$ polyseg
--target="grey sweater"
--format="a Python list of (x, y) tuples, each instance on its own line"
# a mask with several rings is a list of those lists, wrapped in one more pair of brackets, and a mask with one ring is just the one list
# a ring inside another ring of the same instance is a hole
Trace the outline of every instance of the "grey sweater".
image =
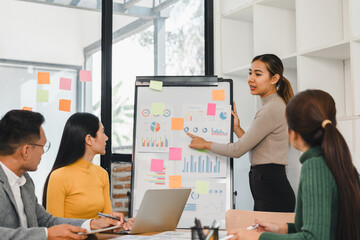
[(262, 105), (256, 114), (252, 124), (246, 133), (234, 143), (222, 144), (213, 142), (211, 145), (211, 151), (217, 154), (229, 157), (238, 158), (245, 154), (246, 152), (250, 151), (250, 161), (252, 166), (271, 163), (284, 165), (288, 165), (288, 153), (289, 145), (287, 133), (287, 125), (285, 117), (285, 110), (286, 106), (282, 98), (276, 93), (271, 95), (261, 98)]

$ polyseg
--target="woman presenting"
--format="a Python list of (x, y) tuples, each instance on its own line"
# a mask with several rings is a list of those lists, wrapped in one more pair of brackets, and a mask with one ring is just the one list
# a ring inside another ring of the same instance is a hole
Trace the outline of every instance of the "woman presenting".
[(283, 75), (283, 65), (280, 59), (276, 55), (270, 54), (263, 54), (255, 57), (252, 61), (251, 67), (249, 70), (248, 82), (251, 94), (260, 96), (262, 105), (256, 114), (252, 124), (246, 133), (241, 127), (235, 106), (232, 112), (234, 119), (234, 131), (238, 138), (238, 141), (234, 143), (222, 144), (208, 141), (189, 133), (187, 134), (193, 138), (189, 146), (190, 148), (207, 149), (217, 154), (229, 157), (238, 158), (250, 151), (250, 156), (251, 168), (249, 174), (250, 187), (254, 201), (254, 211), (261, 211), (286, 212), (293, 212), (295, 208), (295, 196), (286, 175), (285, 167), (288, 163), (288, 154), (289, 144), (287, 134), (287, 126), (285, 116), (285, 109), (287, 103), (293, 95), (292, 87), (289, 82)]
[(109, 139), (104, 132), (104, 128), (102, 124), (96, 116), (89, 113), (74, 113), (68, 120), (65, 125), (58, 153), (52, 169), (45, 183), (43, 198), (43, 206), (52, 214), (58, 217), (88, 219), (94, 218), (98, 218), (97, 213), (99, 212), (113, 215), (123, 220), (124, 218), (123, 213), (112, 212), (110, 197), (108, 173), (102, 167), (92, 164), (92, 160), (96, 154), (105, 154), (106, 141)]

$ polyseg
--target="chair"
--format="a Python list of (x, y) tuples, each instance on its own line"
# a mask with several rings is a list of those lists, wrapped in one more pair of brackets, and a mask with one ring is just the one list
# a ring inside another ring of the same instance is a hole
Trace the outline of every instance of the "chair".
[(226, 231), (230, 231), (241, 227), (247, 227), (253, 225), (254, 225), (255, 219), (266, 222), (279, 223), (279, 224), (284, 223), (289, 223), (289, 222), (293, 223), (295, 218), (295, 213), (272, 212), (249, 211), (231, 209), (226, 212), (225, 223), (225, 225)]

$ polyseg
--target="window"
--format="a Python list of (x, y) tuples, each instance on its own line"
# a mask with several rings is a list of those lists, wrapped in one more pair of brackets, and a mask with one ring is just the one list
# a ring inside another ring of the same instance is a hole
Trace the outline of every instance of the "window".
[[(44, 182), (52, 166), (56, 156), (64, 125), (71, 114), (78, 111), (92, 111), (92, 97), (89, 93), (93, 84), (97, 84), (98, 78), (93, 78), (91, 82), (80, 82), (80, 70), (85, 70), (84, 61), (85, 63), (84, 51), (88, 46), (101, 39), (101, 1), (95, 0), (80, 0), (74, 1), (66, 0), (26, 0), (22, 1), (0, 0), (0, 29), (1, 33), (0, 48), (0, 81), (2, 85), (0, 89), (0, 115), (2, 116), (11, 109), (21, 109), (26, 106), (44, 115), (45, 119), (44, 129), (51, 146), (50, 150), (44, 155), (36, 173), (30, 173), (35, 183), (37, 197), (41, 201)], [(44, 73), (44, 84), (38, 84), (38, 73)], [(100, 70), (92, 68), (95, 72)]]
[(133, 121), (134, 89), (136, 76), (171, 75), (205, 75), (205, 59), (204, 18), (204, 0), (163, 0), (121, 1), (114, 1), (113, 20), (112, 76), (112, 153), (130, 154), (132, 150), (133, 134)]

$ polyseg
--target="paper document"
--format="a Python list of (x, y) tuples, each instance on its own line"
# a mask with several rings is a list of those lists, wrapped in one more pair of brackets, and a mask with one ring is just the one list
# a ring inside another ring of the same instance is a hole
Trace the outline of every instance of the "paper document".
[(123, 226), (121, 225), (116, 225), (118, 226), (113, 226), (106, 228), (105, 228), (94, 230), (87, 231), (87, 234), (93, 234), (95, 233), (107, 231), (120, 228)]

